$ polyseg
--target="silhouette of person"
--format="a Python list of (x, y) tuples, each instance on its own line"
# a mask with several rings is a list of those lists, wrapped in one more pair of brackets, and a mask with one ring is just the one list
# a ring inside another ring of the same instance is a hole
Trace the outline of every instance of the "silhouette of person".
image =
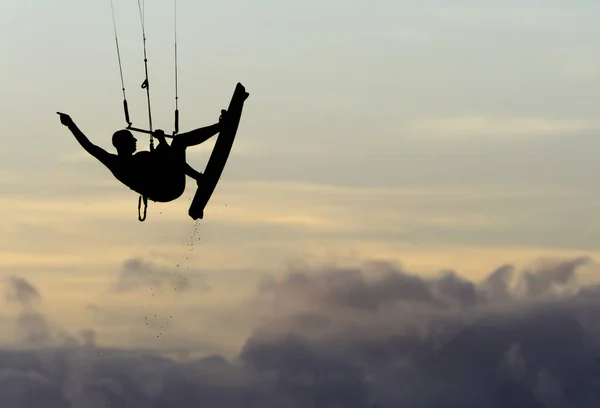
[(158, 146), (152, 151), (136, 151), (137, 140), (128, 129), (117, 130), (112, 137), (112, 143), (118, 154), (113, 154), (92, 143), (77, 126), (69, 115), (58, 112), (61, 123), (69, 129), (84, 149), (107, 167), (118, 180), (131, 189), (155, 202), (169, 202), (178, 198), (184, 193), (187, 175), (196, 180), (200, 188), (202, 177), (202, 173), (195, 170), (186, 162), (186, 149), (191, 146), (201, 144), (219, 132), (222, 124), (227, 116), (227, 111), (223, 109), (217, 123), (174, 136), (171, 145), (166, 142), (164, 132), (160, 130), (153, 131), (153, 135), (159, 142)]

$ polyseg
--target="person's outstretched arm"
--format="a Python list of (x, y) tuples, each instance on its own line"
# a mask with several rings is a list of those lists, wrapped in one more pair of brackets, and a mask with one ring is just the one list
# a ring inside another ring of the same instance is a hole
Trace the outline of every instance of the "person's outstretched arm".
[(63, 113), (57, 112), (60, 117), (61, 123), (69, 129), (83, 148), (89, 153), (97, 159), (104, 164), (108, 166), (111, 154), (107, 152), (99, 146), (93, 144), (83, 133), (75, 124), (69, 115)]

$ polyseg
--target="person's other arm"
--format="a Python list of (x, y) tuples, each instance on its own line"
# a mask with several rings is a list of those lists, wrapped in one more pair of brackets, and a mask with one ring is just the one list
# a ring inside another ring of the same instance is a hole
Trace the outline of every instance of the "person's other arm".
[(112, 155), (100, 147), (92, 143), (83, 133), (72, 120), (69, 115), (57, 112), (60, 116), (61, 123), (67, 127), (75, 137), (76, 139), (84, 149), (98, 160), (107, 166), (109, 166), (109, 160)]
[(152, 134), (158, 141), (159, 142), (156, 148), (158, 150), (163, 150), (170, 147), (171, 146), (167, 143), (165, 134), (163, 130), (157, 129), (159, 130), (155, 130)]

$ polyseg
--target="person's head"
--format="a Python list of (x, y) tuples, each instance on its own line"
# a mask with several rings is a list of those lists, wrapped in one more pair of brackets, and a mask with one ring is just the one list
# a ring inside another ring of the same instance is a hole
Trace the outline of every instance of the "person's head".
[(129, 155), (133, 154), (136, 150), (137, 146), (136, 147), (137, 140), (130, 131), (126, 129), (122, 129), (115, 132), (112, 137), (112, 143), (115, 148), (120, 155)]

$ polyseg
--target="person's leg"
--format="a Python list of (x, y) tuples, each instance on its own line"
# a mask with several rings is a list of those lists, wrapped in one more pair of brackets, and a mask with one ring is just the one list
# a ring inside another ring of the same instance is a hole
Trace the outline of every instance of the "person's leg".
[(194, 179), (199, 184), (202, 179), (203, 174), (190, 166), (187, 162), (185, 145), (182, 144), (173, 146), (172, 145), (163, 151), (161, 155), (157, 155), (158, 160), (162, 163), (157, 168), (165, 169), (167, 173), (169, 172), (177, 174), (181, 174), (185, 178), (186, 175)]
[(191, 167), (190, 165), (186, 163), (185, 166), (185, 174), (192, 178), (196, 180), (196, 181), (199, 186), (201, 182), (204, 175)]
[(200, 128), (184, 133), (179, 134), (174, 137), (171, 146), (175, 148), (185, 148), (203, 143), (210, 138), (215, 135), (220, 131), (221, 123), (217, 123), (212, 125)]

